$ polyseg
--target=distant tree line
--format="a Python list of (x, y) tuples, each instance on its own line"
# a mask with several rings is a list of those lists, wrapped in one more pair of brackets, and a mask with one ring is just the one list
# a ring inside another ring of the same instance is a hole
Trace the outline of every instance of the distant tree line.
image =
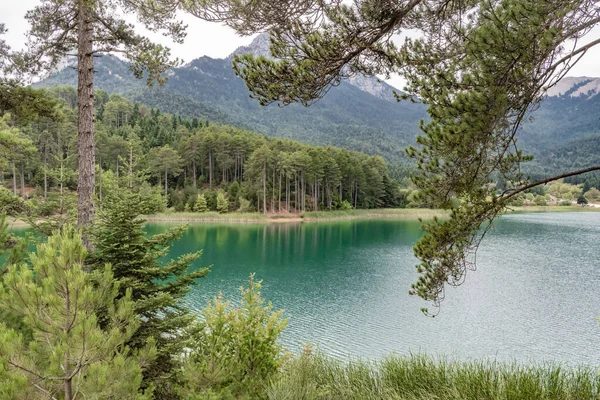
[[(338, 148), (314, 146), (287, 139), (272, 138), (248, 130), (210, 124), (206, 121), (161, 112), (138, 103), (132, 103), (123, 97), (96, 90), (96, 195), (100, 201), (112, 185), (127, 187), (132, 190), (152, 185), (156, 191), (159, 187), (170, 206), (177, 211), (195, 211), (200, 195), (204, 196), (209, 210), (229, 211), (292, 212), (346, 208), (372, 208), (405, 206), (410, 191), (400, 189), (383, 158)], [(16, 195), (31, 197), (24, 187), (35, 187), (38, 198), (50, 199), (62, 206), (68, 190), (76, 188), (76, 121), (77, 93), (75, 87), (54, 87), (46, 90), (47, 94), (58, 99), (54, 118), (40, 118), (20, 127), (18, 152), (12, 151), (2, 170), (2, 179), (8, 173), (13, 181), (8, 185)], [(221, 193), (228, 205), (218, 207), (217, 197)], [(9, 120), (4, 122), (8, 130)]]

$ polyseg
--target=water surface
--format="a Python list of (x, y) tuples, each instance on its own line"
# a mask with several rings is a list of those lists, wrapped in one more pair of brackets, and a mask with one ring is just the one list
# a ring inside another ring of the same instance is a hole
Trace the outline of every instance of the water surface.
[[(355, 356), (379, 358), (390, 352), (405, 354), (418, 351), (457, 359), (484, 358), (522, 362), (552, 360), (596, 365), (600, 359), (600, 327), (595, 317), (600, 316), (600, 213), (536, 213), (532, 214), (513, 214), (502, 217), (485, 239), (478, 253), (478, 271), (468, 273), (467, 281), (462, 287), (448, 290), (440, 314), (434, 319), (426, 317), (419, 310), (428, 303), (407, 294), (410, 286), (417, 278), (412, 247), (422, 233), (418, 221), (396, 220), (381, 221), (365, 220), (310, 223), (254, 224), (193, 224), (171, 251), (171, 257), (204, 248), (204, 255), (193, 267), (213, 265), (212, 271), (187, 297), (188, 304), (197, 311), (221, 291), (228, 299), (239, 300), (239, 286), (244, 285), (250, 273), (263, 280), (263, 296), (272, 301), (275, 307), (285, 309), (289, 324), (283, 335), (284, 346), (297, 351), (305, 343), (317, 344), (326, 352), (338, 357)], [(148, 233), (162, 232), (169, 224), (147, 224)]]
[[(253, 271), (264, 283), (263, 294), (278, 308), (285, 309), (290, 322), (282, 338), (287, 348), (298, 349), (304, 343), (313, 343), (334, 356), (380, 357), (390, 352), (405, 353), (419, 351), (456, 358), (487, 357), (503, 360), (535, 361), (556, 360), (578, 363), (596, 363), (600, 358), (600, 327), (595, 319), (600, 313), (599, 291), (600, 285), (600, 213), (538, 213), (507, 215), (500, 220), (482, 244), (478, 256), (478, 270), (469, 274), (465, 286), (448, 290), (440, 315), (433, 319), (425, 317), (419, 310), (428, 303), (408, 295), (409, 286), (417, 279), (412, 246), (422, 233), (417, 221), (395, 220), (382, 221), (366, 220), (289, 224), (192, 224), (183, 238), (173, 249), (173, 255), (202, 248), (205, 252), (197, 266), (214, 264), (212, 271), (188, 297), (189, 304), (196, 309), (203, 307), (207, 300), (221, 291), (229, 298), (238, 300), (238, 289)], [(164, 224), (149, 224), (149, 232), (162, 231)]]

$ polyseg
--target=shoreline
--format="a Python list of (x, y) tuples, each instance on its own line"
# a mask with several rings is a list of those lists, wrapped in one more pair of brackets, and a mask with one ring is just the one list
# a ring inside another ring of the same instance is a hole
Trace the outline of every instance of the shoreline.
[[(409, 208), (402, 209), (366, 209), (342, 211), (329, 211), (307, 212), (299, 214), (282, 214), (234, 213), (220, 214), (216, 212), (200, 213), (163, 213), (141, 216), (149, 223), (290, 223), (313, 222), (326, 222), (367, 219), (374, 220), (387, 220), (402, 219), (407, 220), (430, 219), (436, 217), (443, 218), (450, 213), (446, 210)], [(596, 207), (562, 206), (532, 206), (528, 207), (511, 207), (505, 214), (563, 212), (600, 212), (600, 208)], [(18, 228), (27, 227), (28, 223), (9, 216), (7, 222), (9, 227), (14, 227)]]
[(234, 213), (228, 214), (206, 213), (207, 215), (192, 213), (159, 214), (144, 216), (148, 223), (153, 223), (162, 222), (166, 223), (173, 222), (192, 223), (211, 222), (234, 223), (290, 223), (313, 222), (322, 222), (363, 219), (412, 219), (442, 217), (448, 214), (447, 212), (442, 210), (420, 209), (382, 209), (378, 210), (365, 210), (331, 211), (307, 212), (299, 214), (288, 214), (284, 215), (278, 214), (238, 214)]

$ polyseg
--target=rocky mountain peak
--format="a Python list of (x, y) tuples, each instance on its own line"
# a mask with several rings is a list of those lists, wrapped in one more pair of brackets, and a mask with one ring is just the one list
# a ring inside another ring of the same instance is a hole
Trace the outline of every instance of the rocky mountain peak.
[(562, 97), (560, 96), (578, 97), (583, 96), (589, 99), (596, 96), (600, 93), (600, 78), (596, 77), (565, 77), (547, 91), (547, 95), (550, 97)]
[(250, 44), (246, 46), (242, 46), (236, 49), (228, 58), (232, 59), (234, 55), (240, 55), (244, 54), (251, 53), (257, 56), (261, 55), (269, 58), (271, 57), (270, 48), (270, 36), (267, 32), (263, 32), (255, 37)]

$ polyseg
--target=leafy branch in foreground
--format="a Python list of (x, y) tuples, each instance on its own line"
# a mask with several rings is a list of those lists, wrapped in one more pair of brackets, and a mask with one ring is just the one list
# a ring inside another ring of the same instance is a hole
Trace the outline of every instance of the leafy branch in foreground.
[[(151, 391), (144, 394), (138, 390), (142, 380), (141, 367), (156, 355), (152, 341), (134, 353), (125, 344), (139, 327), (139, 318), (135, 315), (130, 289), (119, 301), (115, 301), (118, 290), (109, 265), (92, 274), (84, 272), (83, 267), (86, 251), (79, 232), (66, 226), (61, 232), (57, 232), (37, 248), (37, 253), (31, 255), (32, 268), (20, 263), (9, 265), (0, 285), (0, 310), (7, 310), (22, 319), (22, 326), (17, 331), (4, 323), (0, 324), (0, 394), (2, 398), (62, 398), (70, 400), (83, 396), (87, 398), (127, 398), (150, 399)], [(105, 329), (100, 328), (98, 316), (102, 311), (105, 315)], [(23, 332), (30, 332), (30, 338)]]
[[(410, 99), (428, 104), (431, 121), (420, 124), (424, 134), (417, 139), (417, 146), (407, 149), (408, 155), (417, 160), (418, 173), (412, 178), (420, 190), (420, 203), (453, 210), (450, 219), (424, 224), (426, 234), (415, 247), (415, 253), (422, 261), (418, 268), (422, 275), (410, 291), (439, 306), (444, 294), (444, 285), (458, 285), (464, 281), (466, 272), (475, 265), (474, 255), (491, 222), (505, 211), (510, 197), (532, 184), (520, 171), (521, 163), (532, 160), (517, 147), (517, 134), (522, 123), (528, 120), (547, 89), (557, 83), (600, 39), (593, 39), (582, 46), (579, 40), (600, 23), (600, 7), (597, 2), (586, 0), (496, 0), (437, 1), (415, 0), (383, 2), (375, 0), (358, 0), (350, 4), (337, 1), (317, 3), (299, 12), (302, 18), (283, 20), (268, 13), (258, 14), (252, 22), (270, 30), (272, 58), (244, 55), (234, 58), (234, 67), (261, 104), (298, 102), (307, 105), (324, 96), (331, 87), (353, 74), (384, 75), (400, 72), (407, 80), (406, 94), (397, 94), (398, 99)], [(223, 20), (242, 21), (249, 18), (252, 2), (229, 2), (224, 0), (199, 3), (218, 5), (213, 11), (221, 14)], [(407, 39), (401, 48), (392, 43), (394, 35), (411, 28), (419, 30), (424, 36), (418, 40)], [(255, 4), (262, 9), (277, 10), (276, 1), (262, 0)], [(541, 184), (560, 178), (554, 177), (535, 184)]]
[(565, 177), (600, 169), (591, 167), (530, 183), (520, 170), (521, 163), (530, 160), (517, 146), (517, 134), (521, 125), (540, 102), (546, 89), (557, 82), (572, 66), (572, 58), (586, 52), (575, 49), (565, 55), (563, 44), (572, 37), (580, 37), (599, 21), (600, 7), (586, 1), (546, 2), (531, 0), (512, 0), (501, 2), (481, 2), (480, 7), (472, 12), (466, 22), (461, 19), (450, 20), (442, 26), (429, 29), (423, 39), (408, 43), (406, 56), (408, 85), (410, 92), (417, 94), (423, 102), (429, 104), (430, 122), (420, 126), (425, 134), (417, 139), (419, 148), (410, 147), (406, 153), (417, 160), (418, 173), (412, 179), (420, 189), (422, 201), (437, 207), (453, 209), (450, 219), (423, 224), (427, 233), (415, 246), (415, 253), (422, 263), (417, 267), (422, 275), (409, 292), (432, 302), (437, 308), (443, 299), (445, 285), (457, 286), (464, 282), (468, 269), (475, 269), (475, 255), (481, 241), (493, 221), (506, 210), (510, 199), (521, 191)]

